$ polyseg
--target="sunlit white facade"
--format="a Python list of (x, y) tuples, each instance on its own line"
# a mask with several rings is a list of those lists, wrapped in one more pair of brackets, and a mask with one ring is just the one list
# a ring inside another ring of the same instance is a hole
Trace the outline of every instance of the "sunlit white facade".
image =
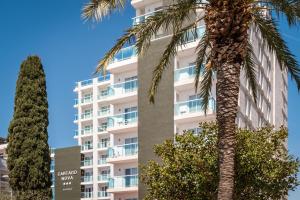
[[(102, 76), (76, 83), (74, 91), (77, 95), (74, 106), (77, 112), (74, 122), (78, 127), (75, 132), (75, 137), (81, 147), (82, 159), (81, 167), (82, 171), (82, 184), (81, 199), (138, 200), (138, 89), (139, 85), (138, 68), (138, 59), (134, 48), (130, 46), (122, 49), (108, 67), (108, 73)], [(262, 46), (263, 42), (257, 30), (251, 29), (250, 34), (256, 56), (257, 68), (257, 76), (259, 87), (257, 106), (253, 101), (248, 83), (245, 79), (244, 74), (241, 75), (241, 87), (239, 101), (239, 112), (237, 120), (238, 127), (254, 128), (268, 123), (276, 126), (287, 125), (287, 73), (280, 71), (275, 55), (270, 53)], [(196, 134), (199, 130), (198, 126), (199, 122), (215, 120), (215, 86), (213, 89), (206, 117), (200, 105), (201, 100), (194, 90), (195, 64), (195, 49), (200, 39), (191, 34), (186, 46), (178, 47), (178, 53), (174, 60), (174, 133), (181, 133), (185, 130), (194, 130)], [(133, 24), (140, 23), (157, 10), (162, 9), (163, 1), (159, 0), (132, 0), (131, 3), (136, 10), (137, 17), (133, 18)], [(200, 37), (205, 27), (200, 22), (198, 32)], [(157, 36), (154, 40), (160, 40)], [(151, 77), (152, 71), (148, 71)], [(141, 88), (147, 90), (149, 88)]]

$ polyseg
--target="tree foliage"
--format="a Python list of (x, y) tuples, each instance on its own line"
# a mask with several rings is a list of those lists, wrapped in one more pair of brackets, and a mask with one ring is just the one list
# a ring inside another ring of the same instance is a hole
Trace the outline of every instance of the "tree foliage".
[[(149, 161), (147, 165), (142, 167), (141, 179), (147, 186), (148, 192), (145, 198), (147, 200), (159, 199), (160, 200), (211, 200), (217, 198), (218, 174), (218, 160), (217, 137), (218, 127), (214, 124), (210, 124), (206, 123), (201, 125), (202, 132), (197, 135), (190, 132), (175, 136), (175, 141), (167, 140), (162, 144), (155, 146), (154, 150), (157, 156), (161, 157), (161, 162)], [(288, 133), (286, 129), (274, 130), (270, 127), (266, 127), (255, 131), (242, 129), (237, 130), (237, 149), (235, 159), (235, 164), (236, 168), (235, 175), (236, 178), (235, 183), (234, 200), (240, 200), (244, 199), (259, 200), (280, 199), (289, 193), (287, 191), (295, 189), (298, 184), (297, 175), (299, 164), (299, 160), (288, 154), (286, 147), (286, 141)]]
[(17, 82), (15, 98), (14, 114), (9, 127), (8, 146), (7, 150), (8, 156), (7, 162), (9, 171), (10, 184), (16, 195), (17, 200), (46, 200), (51, 198), (50, 161), (50, 156), (48, 142), (48, 135), (47, 131), (48, 123), (48, 106), (45, 75), (40, 59), (36, 56), (29, 56), (21, 65), (19, 75)]

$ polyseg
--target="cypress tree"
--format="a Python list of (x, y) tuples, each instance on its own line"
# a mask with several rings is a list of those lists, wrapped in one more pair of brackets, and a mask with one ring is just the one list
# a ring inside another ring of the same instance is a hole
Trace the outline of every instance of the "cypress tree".
[(8, 146), (7, 150), (8, 156), (8, 164), (10, 184), (15, 193), (18, 200), (47, 200), (51, 199), (50, 159), (50, 155), (48, 141), (48, 134), (47, 130), (48, 124), (48, 106), (45, 75), (40, 58), (36, 56), (29, 56), (21, 65), (16, 87), (14, 111), (13, 119), (11, 120), (9, 128)]

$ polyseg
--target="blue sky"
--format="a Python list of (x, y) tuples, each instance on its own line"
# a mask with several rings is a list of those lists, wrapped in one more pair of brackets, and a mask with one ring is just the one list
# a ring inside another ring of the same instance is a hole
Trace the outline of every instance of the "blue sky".
[[(71, 0), (46, 0), (42, 1), (34, 0), (30, 0), (24, 1), (20, 0), (18, 1), (0, 1), (0, 97), (0, 136), (6, 136), (8, 126), (13, 114), (13, 109), (15, 86), (20, 64), (29, 55), (39, 55), (43, 63), (47, 78), (50, 123), (48, 131), (50, 145), (54, 147), (63, 147), (77, 144), (73, 138), (75, 127), (73, 123), (75, 111), (73, 107), (75, 95), (73, 91), (76, 81), (82, 80), (90, 78), (98, 61), (104, 54), (114, 43), (124, 30), (131, 25), (131, 19), (134, 15), (134, 10), (128, 4), (126, 10), (115, 14), (99, 24), (84, 23), (80, 17), (80, 11), (83, 3), (87, 1), (81, 0), (77, 1)], [(295, 155), (300, 157), (300, 121), (299, 117), (300, 109), (300, 96), (297, 92), (295, 85), (290, 82), (289, 87), (289, 150)], [(281, 32), (288, 43), (292, 51), (300, 58), (300, 47), (299, 28), (289, 29), (285, 23), (281, 21), (280, 26)], [(289, 199), (295, 200), (300, 198), (299, 188), (296, 192), (291, 192)]]

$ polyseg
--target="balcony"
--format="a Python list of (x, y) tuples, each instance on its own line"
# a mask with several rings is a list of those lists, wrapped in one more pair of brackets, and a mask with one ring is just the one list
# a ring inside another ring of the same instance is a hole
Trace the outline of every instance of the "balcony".
[(93, 198), (93, 192), (81, 192), (81, 198), (84, 199), (89, 199)]
[(137, 111), (133, 111), (133, 112), (124, 113), (117, 115), (109, 117), (108, 118), (108, 131), (122, 132), (128, 130), (132, 130), (136, 128), (137, 127), (138, 117), (138, 113)]
[(107, 124), (103, 124), (97, 127), (99, 128), (97, 129), (98, 131), (98, 133), (106, 133), (107, 131)]
[(101, 182), (107, 182), (109, 178), (109, 174), (103, 174), (98, 176), (98, 181)]
[(76, 88), (80, 86), (83, 87), (85, 87), (93, 85), (93, 79), (89, 79), (87, 80), (81, 81), (76, 83)]
[(106, 191), (98, 191), (98, 198), (101, 198), (110, 197), (110, 194)]
[(184, 45), (178, 47), (178, 56), (182, 57), (192, 55), (195, 53), (195, 48), (196, 48), (198, 44), (196, 41), (198, 41), (203, 35), (205, 31), (205, 26), (201, 26), (196, 29), (196, 33), (194, 30), (190, 30), (187, 34), (187, 38), (186, 39), (185, 44), (182, 44)]
[(107, 163), (107, 158), (99, 158), (98, 161), (98, 165), (106, 165)]
[(113, 100), (115, 103), (119, 103), (130, 100), (128, 98), (132, 99), (137, 96), (138, 82), (137, 78), (136, 80), (127, 81), (122, 83), (115, 84), (108, 87), (107, 90), (103, 91), (102, 93), (98, 95), (98, 100), (103, 100), (110, 101), (111, 104)]
[(109, 147), (110, 142), (109, 141), (107, 142), (99, 142), (97, 146), (99, 150), (100, 149), (105, 149)]
[(82, 104), (88, 104), (93, 102), (93, 96), (89, 96), (89, 97), (82, 98), (81, 101)]
[(108, 192), (114, 193), (123, 192), (130, 192), (137, 191), (138, 189), (138, 175), (126, 175), (128, 176), (124, 176), (114, 177), (109, 179), (109, 187)]
[(74, 118), (74, 122), (78, 121), (79, 118), (77, 113), (76, 115), (75, 113)]
[(93, 116), (92, 113), (85, 113), (81, 114), (81, 119), (84, 120), (88, 120), (92, 119)]
[(147, 18), (151, 16), (154, 16), (156, 12), (161, 11), (159, 10), (156, 11), (147, 13), (143, 15), (142, 15), (132, 18), (133, 22), (133, 26), (137, 25), (146, 21)]
[(84, 136), (89, 136), (93, 134), (93, 129), (82, 129), (81, 131), (81, 135)]
[(93, 160), (91, 159), (87, 159), (89, 160), (85, 160), (81, 161), (81, 166), (83, 167), (92, 166), (93, 164)]
[(97, 81), (98, 83), (102, 83), (110, 80), (111, 76), (110, 72), (106, 72), (106, 74), (98, 77)]
[(137, 69), (137, 55), (135, 45), (127, 47), (121, 49), (115, 56), (107, 68), (111, 73), (118, 73), (126, 71), (131, 70)]
[(98, 110), (98, 112), (97, 113), (99, 118), (107, 117), (110, 113), (110, 108), (109, 107), (106, 109)]
[(74, 133), (74, 137), (78, 137), (79, 135), (79, 134), (78, 130), (75, 130)]
[(82, 145), (81, 147), (81, 151), (88, 151), (93, 149), (93, 145), (91, 144), (87, 145)]
[(133, 144), (128, 144), (117, 146), (112, 147), (108, 149), (108, 161), (106, 162), (113, 163), (119, 163), (131, 161), (136, 161), (138, 157), (138, 144), (136, 143), (131, 143)]
[(82, 176), (81, 178), (81, 182), (84, 183), (91, 183), (93, 180), (93, 176)]
[[(209, 103), (207, 111), (207, 115), (206, 117), (203, 108), (202, 110), (201, 102), (202, 100), (201, 99), (197, 99), (183, 102), (176, 103), (174, 107), (175, 111), (175, 118), (174, 116), (175, 121), (182, 122), (189, 122), (196, 121), (200, 120), (205, 117), (207, 121), (208, 120), (211, 120), (215, 118), (212, 116), (211, 115), (215, 113), (215, 101), (212, 97), (209, 101)], [(209, 117), (213, 117), (212, 119)]]

